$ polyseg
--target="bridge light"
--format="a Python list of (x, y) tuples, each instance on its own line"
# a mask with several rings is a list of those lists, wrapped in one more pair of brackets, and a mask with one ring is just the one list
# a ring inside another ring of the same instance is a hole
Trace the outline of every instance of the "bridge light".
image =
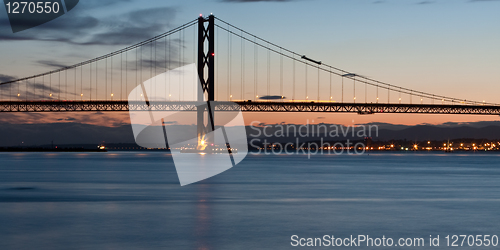
[(83, 93), (81, 93), (81, 97), (83, 97)]
[(171, 97), (171, 94), (169, 94), (169, 97)]
[(212, 56), (215, 56), (215, 53), (212, 53)]
[(20, 93), (18, 93), (17, 96), (20, 97)]
[(356, 97), (354, 97), (354, 100), (356, 100)]
[(230, 95), (230, 99), (231, 98), (234, 96)]
[(308, 99), (308, 96), (306, 96), (306, 99)]
[(144, 94), (139, 95), (142, 97), (143, 95)]
[(112, 93), (111, 96), (112, 97), (115, 95)]
[(52, 93), (50, 93), (49, 96), (52, 97)]

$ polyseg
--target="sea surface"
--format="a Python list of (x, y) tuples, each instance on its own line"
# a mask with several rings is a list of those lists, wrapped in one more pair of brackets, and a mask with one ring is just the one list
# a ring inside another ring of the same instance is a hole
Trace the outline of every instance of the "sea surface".
[[(302, 247), (293, 247), (292, 235), (302, 238), (316, 238), (331, 235), (342, 238), (360, 235), (372, 237), (408, 238), (423, 237), (426, 245), (415, 249), (439, 248), (429, 246), (428, 238), (440, 235), (440, 248), (446, 248), (446, 235), (500, 235), (500, 154), (480, 153), (373, 153), (362, 155), (316, 155), (308, 159), (307, 155), (248, 155), (242, 163), (223, 173), (195, 184), (180, 187), (170, 153), (142, 151), (138, 152), (77, 153), (0, 153), (0, 249), (232, 249), (296, 249)], [(367, 249), (380, 249), (388, 247), (361, 247)], [(392, 246), (391, 250), (409, 248)], [(475, 246), (466, 249), (488, 249)]]

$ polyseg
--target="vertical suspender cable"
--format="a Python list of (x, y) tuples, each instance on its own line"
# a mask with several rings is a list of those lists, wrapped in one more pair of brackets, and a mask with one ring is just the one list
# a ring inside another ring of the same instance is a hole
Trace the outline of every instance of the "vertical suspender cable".
[(81, 90), (80, 92), (81, 100), (83, 100), (83, 65), (81, 66), (80, 79), (81, 77), (80, 82)]
[(270, 48), (268, 43), (267, 58), (267, 94), (269, 97), (270, 93), (270, 82), (271, 74), (270, 70), (271, 66), (270, 67), (271, 62), (270, 55)]
[(355, 75), (353, 78), (353, 86), (354, 94), (353, 92), (354, 96), (353, 99), (355, 104), (356, 100), (356, 84)]
[(103, 100), (108, 100), (107, 89), (108, 91), (107, 82), (107, 78), (108, 80), (107, 73), (107, 57), (105, 60), (105, 99)]
[(295, 67), (295, 54), (292, 54), (293, 68), (293, 87), (292, 100), (295, 100), (295, 80), (296, 76)]
[(307, 67), (308, 65), (306, 61), (305, 66), (305, 89), (306, 101), (308, 98), (308, 72)]
[(123, 53), (120, 53), (120, 100), (123, 100)]
[(329, 71), (330, 75), (329, 73), (330, 77), (330, 84), (329, 82), (330, 86), (330, 101), (332, 101), (332, 74), (331, 72), (332, 70), (330, 65), (330, 73)]
[(254, 100), (257, 100), (258, 98), (258, 46), (255, 42), (256, 42), (256, 38), (254, 37)]
[(77, 99), (77, 69), (75, 66), (74, 71), (74, 89), (75, 99)]
[(318, 87), (317, 85), (318, 90), (317, 90), (318, 92), (317, 99), (319, 102), (320, 98), (320, 69), (318, 65), (317, 69), (318, 67)]
[[(219, 87), (218, 89), (219, 83), (219, 78), (220, 80), (219, 73), (220, 75), (219, 66), (219, 54), (217, 54), (216, 58), (215, 56), (216, 64), (216, 77), (214, 87), (217, 89), (214, 89), (215, 93), (215, 98), (217, 102), (219, 100), (218, 96), (219, 92)], [(219, 49), (220, 37), (219, 32), (220, 34), (220, 29), (218, 30), (216, 32), (216, 53), (219, 53)], [(218, 29), (218, 27), (216, 28)]]
[(367, 103), (367, 84), (365, 81), (365, 87), (364, 85), (365, 89), (365, 103)]
[(67, 94), (68, 96), (68, 81), (67, 74), (68, 70), (65, 70), (65, 97), (66, 101), (68, 99)]
[(280, 93), (281, 99), (282, 101), (284, 97), (283, 88), (283, 57), (281, 47), (280, 49)]
[[(168, 40), (168, 67), (169, 71), (171, 67), (171, 43), (169, 38)], [(172, 83), (171, 78), (171, 74), (169, 74), (168, 90), (169, 102), (171, 99), (171, 89)]]
[(95, 94), (96, 100), (99, 99), (98, 94), (98, 61), (96, 61), (96, 82), (95, 86), (96, 86), (95, 92), (96, 92)]
[(89, 97), (91, 101), (92, 99), (92, 89), (91, 91), (92, 85), (92, 63), (90, 63), (89, 66), (90, 70), (89, 81), (90, 89), (89, 94), (90, 92)]
[[(231, 78), (230, 72), (231, 58), (231, 54), (230, 46), (231, 48), (230, 34), (231, 33), (227, 32), (228, 37), (227, 44), (228, 42), (227, 49), (227, 94), (226, 98), (229, 98), (230, 101), (231, 91), (231, 86), (230, 82)], [(228, 32), (229, 30), (229, 24), (228, 26)]]
[[(244, 69), (245, 57), (244, 41), (245, 40), (241, 39), (241, 100), (243, 100), (245, 99), (244, 94), (244, 73), (245, 67)], [(243, 32), (241, 32), (241, 36), (243, 36)]]
[[(165, 72), (169, 71), (168, 70), (167, 63), (167, 37), (164, 37), (164, 52), (165, 68)], [(166, 82), (168, 81), (167, 80), (165, 76), (164, 82), (165, 94), (165, 100), (168, 94), (167, 91), (167, 84), (171, 84)]]

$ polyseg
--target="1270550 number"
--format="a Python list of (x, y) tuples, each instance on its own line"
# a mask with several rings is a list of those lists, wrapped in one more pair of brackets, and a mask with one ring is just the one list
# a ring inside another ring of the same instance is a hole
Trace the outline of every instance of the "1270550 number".
[(17, 14), (32, 13), (30, 14), (37, 13), (39, 14), (44, 13), (48, 14), (51, 13), (59, 13), (60, 9), (60, 6), (58, 2), (8, 2), (6, 5), (8, 14)]
[(457, 247), (460, 246), (460, 247), (465, 246), (497, 246), (499, 240), (497, 235), (448, 235), (445, 237), (447, 240), (447, 246)]

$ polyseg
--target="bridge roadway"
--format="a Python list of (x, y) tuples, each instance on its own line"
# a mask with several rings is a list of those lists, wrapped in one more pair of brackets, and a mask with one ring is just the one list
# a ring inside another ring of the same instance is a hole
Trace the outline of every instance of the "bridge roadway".
[[(484, 105), (442, 104), (409, 104), (387, 103), (349, 103), (327, 102), (323, 101), (317, 102), (268, 101), (235, 101), (233, 102), (216, 102), (214, 106), (216, 111), (230, 111), (257, 112), (338, 112), (363, 114), (392, 113), (435, 114), (455, 114), (478, 115), (500, 115), (500, 106)], [(0, 101), (0, 112), (83, 112), (100, 111), (105, 112), (116, 111), (145, 111), (149, 110), (156, 111), (194, 111), (200, 103), (194, 102), (175, 101), (169, 102), (153, 102), (149, 103), (139, 102), (131, 102), (119, 100), (113, 101), (108, 100), (104, 101), (71, 101), (56, 100), (52, 101)]]

